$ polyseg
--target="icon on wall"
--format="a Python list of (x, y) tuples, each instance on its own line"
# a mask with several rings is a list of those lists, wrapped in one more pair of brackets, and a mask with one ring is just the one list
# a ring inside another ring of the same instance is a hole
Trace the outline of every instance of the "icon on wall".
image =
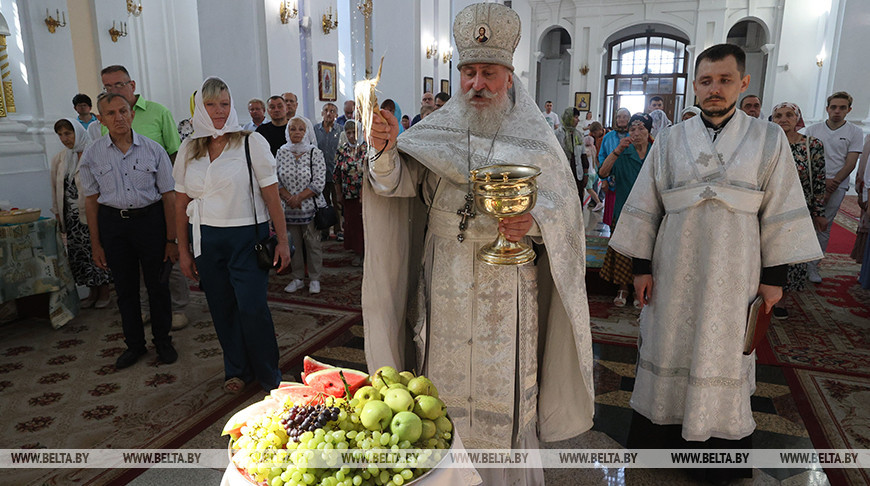
[(322, 62), (318, 62), (319, 99), (322, 101), (336, 101), (336, 66), (334, 63)]
[(591, 93), (589, 92), (575, 92), (575, 101), (574, 106), (580, 111), (590, 111)]
[(450, 93), (450, 84), (449, 80), (443, 79), (440, 82), (440, 91), (449, 95)]
[(433, 93), (434, 95), (434, 79), (431, 77), (424, 77), (423, 86), (423, 92), (426, 93)]

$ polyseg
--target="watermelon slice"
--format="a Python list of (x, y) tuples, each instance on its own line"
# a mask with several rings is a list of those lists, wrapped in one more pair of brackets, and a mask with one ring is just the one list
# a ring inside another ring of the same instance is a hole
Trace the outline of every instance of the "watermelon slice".
[(343, 372), (346, 381), (349, 387), (350, 395), (353, 396), (357, 389), (369, 383), (369, 375), (363, 372), (355, 370), (342, 368), (332, 368), (328, 369), (316, 371), (306, 377), (306, 383), (314, 389), (335, 397), (344, 397), (345, 393), (344, 385), (338, 372)]
[(278, 388), (284, 388), (296, 386), (306, 386), (302, 383), (284, 381), (281, 381), (283, 382), (280, 382)]
[(303, 361), (303, 371), (301, 374), (302, 381), (304, 384), (308, 384), (306, 380), (307, 376), (315, 372), (326, 369), (334, 369), (335, 367), (318, 361), (306, 355)]
[(282, 406), (279, 402), (270, 397), (268, 397), (263, 400), (255, 403), (241, 410), (235, 414), (229, 419), (224, 428), (221, 435), (229, 435), (234, 439), (238, 439), (241, 435), (240, 429), (250, 421), (254, 421), (265, 415), (279, 410)]
[(283, 406), (288, 399), (294, 405), (305, 405), (311, 402), (318, 402), (317, 398), (320, 393), (312, 387), (304, 385), (297, 385), (293, 386), (281, 387), (271, 390), (271, 397)]

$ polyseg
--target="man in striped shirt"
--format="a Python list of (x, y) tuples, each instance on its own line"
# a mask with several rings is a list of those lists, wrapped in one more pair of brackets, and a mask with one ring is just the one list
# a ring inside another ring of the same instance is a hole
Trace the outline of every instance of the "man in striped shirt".
[(131, 127), (134, 113), (126, 97), (111, 92), (98, 98), (99, 119), (108, 129), (108, 134), (98, 139), (85, 150), (81, 158), (80, 173), (86, 199), (86, 209), (94, 262), (101, 268), (110, 269), (113, 275), (127, 348), (115, 362), (117, 370), (131, 366), (147, 351), (139, 296), (139, 270), (141, 265), (150, 303), (153, 341), (159, 358), (165, 364), (176, 362), (177, 354), (171, 343), (170, 330), (172, 317), (168, 279), (169, 267), (179, 258), (174, 219), (174, 195), (171, 163), (165, 150), (154, 141), (133, 131)]

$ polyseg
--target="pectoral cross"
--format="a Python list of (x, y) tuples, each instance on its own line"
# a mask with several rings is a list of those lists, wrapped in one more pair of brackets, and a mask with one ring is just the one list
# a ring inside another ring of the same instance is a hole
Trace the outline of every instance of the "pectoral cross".
[(461, 209), (457, 210), (457, 215), (461, 216), (459, 227), (460, 232), (457, 236), (459, 243), (463, 242), (465, 238), (464, 233), (468, 226), (468, 219), (476, 216), (473, 205), (474, 203), (474, 196), (469, 192), (465, 197), (465, 206)]

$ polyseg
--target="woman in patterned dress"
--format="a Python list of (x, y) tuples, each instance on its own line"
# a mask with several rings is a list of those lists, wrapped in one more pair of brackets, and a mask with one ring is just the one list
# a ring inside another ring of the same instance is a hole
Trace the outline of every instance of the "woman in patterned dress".
[[(619, 145), (606, 157), (599, 170), (599, 176), (603, 179), (613, 175), (618, 182), (615, 190), (614, 209), (611, 228), (615, 229), (621, 212), (649, 152), (653, 141), (650, 135), (653, 121), (649, 114), (638, 113), (630, 117), (629, 126), (629, 135), (619, 141)], [(625, 307), (634, 278), (631, 258), (624, 256), (608, 246), (600, 273), (602, 279), (619, 285), (619, 290), (613, 302), (616, 307)], [(635, 308), (640, 308), (640, 303), (636, 297), (634, 303)]]
[(91, 139), (84, 127), (75, 119), (68, 118), (58, 120), (53, 128), (66, 148), (54, 157), (51, 164), (52, 198), (52, 211), (56, 217), (60, 231), (66, 235), (68, 257), (76, 284), (89, 287), (90, 293), (81, 303), (82, 308), (94, 307), (99, 308), (106, 308), (110, 301), (110, 289), (111, 277), (109, 273), (95, 265), (92, 258), (89, 232), (86, 221), (85, 206), (85, 198), (79, 176), (79, 160), (84, 149), (91, 143)]
[(340, 147), (336, 156), (336, 167), (333, 175), (337, 191), (337, 201), (342, 209), (345, 223), (344, 230), (344, 248), (353, 251), (356, 256), (352, 262), (352, 266), (361, 266), (364, 252), (364, 245), (361, 198), (362, 178), (368, 150), (365, 141), (358, 140), (356, 121), (348, 120), (344, 127), (347, 142)]
[[(795, 103), (783, 102), (774, 108), (772, 118), (773, 122), (781, 126), (785, 133), (790, 145), (805, 197), (807, 206), (816, 228), (820, 231), (826, 227), (827, 222), (824, 216), (825, 174), (824, 147), (820, 140), (802, 135), (796, 131), (802, 120), (801, 111)], [(807, 277), (807, 267), (806, 263), (788, 266), (788, 282), (783, 288), (783, 298), (774, 306), (773, 313), (775, 318), (784, 319), (788, 317), (788, 312), (785, 306), (787, 292), (804, 290)]]
[[(288, 233), (298, 252), (299, 257), (291, 259), (291, 282), (283, 289), (290, 294), (302, 288), (306, 263), (309, 276), (309, 294), (315, 294), (321, 292), (320, 279), (322, 268), (322, 247), (320, 233), (315, 227), (313, 221), (316, 209), (327, 205), (322, 193), (325, 187), (326, 167), (322, 151), (312, 144), (305, 141), (306, 124), (302, 118), (294, 117), (288, 122), (285, 134), (288, 142), (279, 148), (276, 154), (277, 170), (279, 181), (279, 194), (285, 205), (285, 217)], [(305, 263), (301, 257), (304, 248)]]

